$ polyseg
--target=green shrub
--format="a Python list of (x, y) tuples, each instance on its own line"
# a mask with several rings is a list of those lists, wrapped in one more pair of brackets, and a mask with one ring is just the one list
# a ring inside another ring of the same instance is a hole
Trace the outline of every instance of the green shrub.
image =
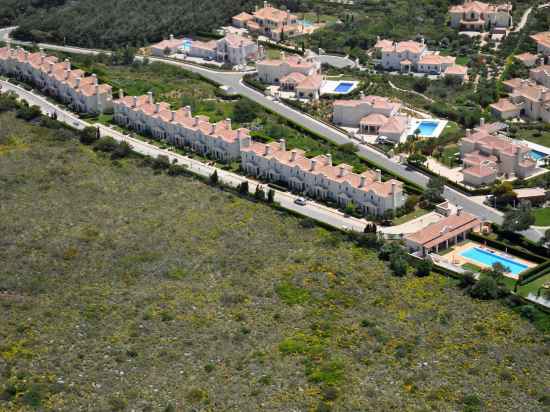
[(297, 304), (303, 304), (310, 300), (310, 292), (306, 289), (299, 287), (295, 286), (288, 282), (284, 282), (276, 286), (275, 290), (278, 295), (283, 302), (290, 305)]

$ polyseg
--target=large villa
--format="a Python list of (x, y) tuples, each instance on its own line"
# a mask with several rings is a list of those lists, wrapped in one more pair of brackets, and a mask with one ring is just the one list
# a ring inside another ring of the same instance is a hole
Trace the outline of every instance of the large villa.
[(234, 65), (245, 65), (248, 61), (253, 61), (260, 57), (260, 49), (255, 41), (247, 37), (234, 34), (229, 34), (218, 40), (202, 41), (183, 38), (175, 38), (172, 34), (169, 38), (151, 46), (151, 55), (161, 57), (174, 54), (182, 54), (189, 57), (194, 57), (207, 60), (211, 60)]
[(376, 52), (380, 55), (381, 67), (386, 70), (392, 70), (407, 73), (415, 72), (429, 74), (442, 75), (446, 77), (457, 77), (463, 81), (467, 80), (467, 67), (456, 64), (456, 58), (451, 56), (442, 56), (439, 52), (429, 51), (423, 39), (419, 42), (415, 41), (408, 41), (396, 42), (379, 38), (374, 47)]
[(548, 32), (542, 32), (531, 36), (531, 38), (537, 45), (537, 52), (547, 58), (550, 56), (550, 31), (546, 31)]
[(470, 0), (466, 0), (464, 4), (451, 6), (449, 12), (451, 19), (451, 27), (465, 31), (493, 31), (501, 29), (506, 29), (512, 26), (512, 14), (511, 16), (512, 7), (512, 3), (493, 4)]
[(262, 9), (256, 6), (255, 10), (252, 14), (245, 12), (240, 13), (232, 18), (232, 22), (235, 27), (248, 29), (251, 33), (265, 36), (276, 42), (289, 38), (313, 32), (314, 27), (308, 26), (299, 20), (297, 16), (286, 10), (277, 9), (265, 1)]
[(466, 135), (460, 142), (460, 151), (464, 166), (463, 173), (465, 184), (477, 187), (492, 184), (499, 176), (508, 179), (517, 177), (526, 178), (532, 175), (536, 169), (536, 162), (530, 156), (531, 149), (525, 144), (516, 143), (506, 136), (498, 134), (507, 126), (500, 123), (485, 124), (482, 118), (481, 125), (472, 132), (468, 131)]
[(376, 96), (366, 96), (362, 94), (359, 100), (336, 100), (333, 104), (333, 112), (332, 119), (334, 124), (344, 127), (358, 129), (358, 134), (367, 135), (384, 136), (396, 143), (401, 143), (405, 141), (410, 122), (408, 117), (399, 114), (401, 107), (401, 103), (384, 97)]
[(112, 90), (111, 86), (99, 83), (95, 73), (89, 76), (81, 70), (73, 70), (69, 60), (60, 61), (57, 57), (47, 55), (42, 51), (31, 53), (21, 48), (14, 49), (9, 46), (0, 49), (0, 73), (15, 77), (20, 80), (34, 84), (38, 88), (46, 94), (57, 98), (77, 112), (98, 114), (112, 108)]

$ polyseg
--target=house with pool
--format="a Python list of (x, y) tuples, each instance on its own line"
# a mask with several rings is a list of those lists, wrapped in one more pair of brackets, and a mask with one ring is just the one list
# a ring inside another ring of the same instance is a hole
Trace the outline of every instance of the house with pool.
[(195, 40), (188, 38), (175, 38), (172, 34), (169, 38), (151, 46), (151, 55), (158, 57), (164, 57), (174, 55), (177, 57), (180, 55), (210, 61), (229, 64), (233, 66), (244, 65), (261, 57), (261, 51), (256, 42), (247, 37), (230, 33), (220, 39), (205, 41)]
[(514, 141), (500, 132), (506, 129), (507, 125), (500, 123), (494, 123), (486, 124), (483, 118), (479, 126), (472, 132), (468, 129), (465, 137), (460, 140), (460, 151), (464, 167), (462, 171), (464, 178), (463, 182), (468, 185), (477, 187), (492, 184), (499, 176), (506, 179), (525, 178), (535, 174), (537, 163), (531, 156), (531, 148), (526, 144)]
[(475, 216), (465, 212), (458, 208), (456, 214), (448, 216), (436, 222), (429, 225), (418, 231), (405, 236), (405, 244), (410, 253), (416, 253), (424, 257), (431, 253), (436, 253), (460, 242), (466, 240), (468, 233), (481, 230), (482, 222)]

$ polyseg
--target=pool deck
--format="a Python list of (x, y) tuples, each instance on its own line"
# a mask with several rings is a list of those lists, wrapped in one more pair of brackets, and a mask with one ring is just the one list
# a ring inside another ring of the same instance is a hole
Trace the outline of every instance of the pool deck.
[[(490, 251), (498, 255), (528, 266), (529, 269), (538, 265), (537, 264), (518, 257), (507, 254), (503, 252), (472, 241), (467, 241), (458, 245), (457, 245), (448, 253), (443, 256), (454, 264), (460, 266), (469, 263), (482, 268), (490, 268), (492, 267), (477, 261), (469, 259), (461, 255), (462, 252), (473, 247)], [(505, 273), (504, 275), (509, 278), (516, 280), (519, 278), (519, 274)]]
[[(323, 84), (320, 91), (320, 95), (324, 95), (328, 94), (335, 95), (344, 95), (348, 94), (357, 88), (360, 82), (351, 80), (326, 80)], [(339, 92), (334, 90), (342, 83), (348, 83), (353, 85), (346, 91), (344, 92)]]

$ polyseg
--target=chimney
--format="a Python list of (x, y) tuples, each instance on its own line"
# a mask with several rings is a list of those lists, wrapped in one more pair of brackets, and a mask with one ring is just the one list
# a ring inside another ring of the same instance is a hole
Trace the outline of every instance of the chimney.
[(54, 64), (53, 63), (49, 63), (48, 73), (51, 74), (53, 71)]
[(81, 77), (77, 77), (75, 80), (76, 84), (76, 85), (77, 90), (80, 86), (81, 81)]
[(286, 61), (286, 55), (284, 51), (281, 51), (280, 54), (280, 59), (284, 61), (285, 59)]
[(343, 166), (339, 166), (339, 172), (338, 177), (344, 177), (345, 175), (345, 167)]
[(291, 153), (291, 157), (290, 159), (293, 163), (296, 160), (297, 152), (296, 150), (292, 150)]
[(424, 45), (425, 45), (425, 39), (422, 35), (421, 40), (421, 44)]
[(24, 61), (27, 62), (28, 62), (29, 58), (29, 52), (25, 50), (24, 53)]
[(462, 213), (462, 207), (460, 206), (457, 207), (457, 213), (456, 211), (457, 216), (460, 216)]
[(98, 81), (97, 76), (94, 72), (92, 75), (93, 79), (93, 84), (96, 85), (98, 84)]
[(286, 143), (285, 139), (280, 139), (279, 142), (280, 146), (280, 150), (285, 151), (286, 151)]
[(332, 156), (329, 152), (329, 154), (326, 154), (326, 165), (328, 166), (332, 166)]
[(186, 117), (191, 117), (191, 108), (190, 106), (186, 106), (185, 105), (184, 110)]
[(170, 34), (170, 40), (174, 40), (174, 35), (172, 34)]
[(482, 117), (480, 119), (480, 125), (482, 128), (485, 124), (485, 119), (486, 118)]
[(376, 181), (378, 182), (382, 182), (382, 174), (380, 169), (376, 169)]
[(123, 99), (124, 97), (124, 93), (123, 89), (119, 89), (119, 99)]
[(362, 175), (361, 174), (360, 179), (359, 188), (364, 188), (366, 183), (366, 177)]
[(271, 155), (272, 147), (270, 145), (266, 144), (265, 147), (264, 156), (268, 156)]
[(159, 113), (160, 109), (160, 103), (156, 103), (155, 106), (155, 113)]
[(377, 42), (380, 42), (381, 38), (378, 34), (377, 38)]
[(313, 159), (311, 159), (310, 162), (310, 171), (315, 171), (317, 160)]
[(227, 118), (225, 121), (225, 123), (227, 130), (231, 130), (232, 124), (232, 122), (230, 118)]
[(174, 122), (175, 120), (175, 118), (176, 112), (172, 110), (171, 113), (171, 120), (169, 121)]
[(267, 1), (264, 1), (263, 5), (264, 3), (264, 8), (266, 8), (270, 5), (269, 4)]
[(215, 124), (211, 123), (210, 126), (210, 135), (213, 135), (215, 132)]
[(360, 94), (360, 98), (361, 100), (365, 98), (365, 95), (363, 91), (360, 91), (359, 96)]
[(148, 100), (149, 104), (153, 104), (154, 103), (153, 94), (150, 90), (147, 94), (148, 98)]
[(67, 70), (71, 70), (71, 63), (69, 59), (66, 59), (64, 60), (65, 64)]
[(471, 135), (471, 129), (466, 129), (466, 137), (472, 136)]
[(137, 107), (137, 103), (138, 99), (137, 96), (133, 96), (133, 106), (131, 107), (135, 108)]
[(68, 80), (68, 79), (70, 75), (71, 70), (70, 69), (68, 70), (64, 70), (64, 80)]

